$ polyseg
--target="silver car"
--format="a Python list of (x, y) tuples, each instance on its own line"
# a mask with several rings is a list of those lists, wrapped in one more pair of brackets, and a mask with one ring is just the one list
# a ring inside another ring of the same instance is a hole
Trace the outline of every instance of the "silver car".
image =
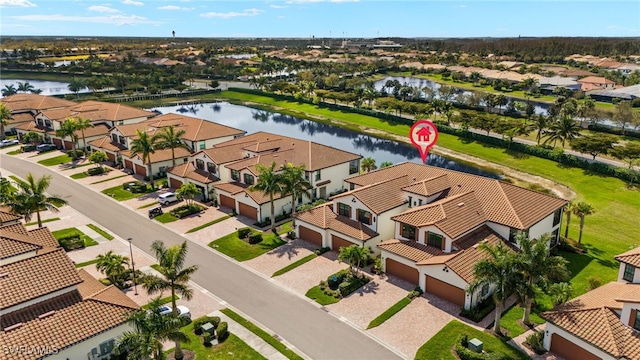
[[(177, 307), (178, 313), (178, 317), (185, 318), (189, 318), (190, 320), (191, 316), (190, 311), (186, 306), (178, 305)], [(168, 305), (163, 305), (158, 308), (160, 312), (161, 315), (167, 315), (172, 313), (172, 307)]]

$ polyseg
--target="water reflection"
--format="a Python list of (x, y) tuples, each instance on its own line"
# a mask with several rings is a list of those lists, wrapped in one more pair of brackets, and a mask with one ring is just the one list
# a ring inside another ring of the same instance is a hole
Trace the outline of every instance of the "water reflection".
[[(224, 102), (220, 102), (206, 106), (173, 106), (152, 108), (162, 113), (190, 113), (197, 117), (245, 130), (249, 133), (264, 131), (312, 141), (347, 151), (360, 154), (365, 157), (373, 157), (378, 165), (384, 162), (398, 163), (408, 161), (420, 163), (421, 159), (418, 152), (414, 147), (394, 141), (362, 134), (335, 126), (323, 123), (316, 122), (288, 115), (236, 105)], [(444, 168), (457, 170), (498, 179), (496, 174), (448, 159), (438, 155), (430, 154), (427, 158), (427, 164)]]
[[(68, 94), (72, 93), (68, 88), (69, 83), (64, 82), (52, 81), (37, 80), (13, 79), (6, 79), (0, 78), (0, 88), (4, 89), (6, 85), (7, 86), (12, 85), (16, 88), (18, 87), (18, 81), (23, 83), (27, 82), (35, 88), (33, 89), (38, 89), (42, 90), (41, 95), (53, 95)], [(86, 87), (79, 92), (82, 93), (89, 91)]]

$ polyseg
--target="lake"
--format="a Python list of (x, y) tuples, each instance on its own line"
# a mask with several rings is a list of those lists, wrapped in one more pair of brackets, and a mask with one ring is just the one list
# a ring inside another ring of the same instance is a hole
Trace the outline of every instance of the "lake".
[[(190, 105), (155, 107), (148, 110), (156, 110), (164, 114), (169, 113), (175, 113), (204, 119), (214, 122), (244, 130), (250, 133), (261, 131), (269, 132), (291, 137), (312, 141), (375, 159), (377, 166), (383, 162), (388, 161), (394, 164), (407, 161), (422, 163), (418, 150), (411, 146), (394, 141), (362, 134), (335, 126), (316, 122), (291, 116), (223, 102)], [(497, 174), (451, 160), (435, 154), (429, 154), (426, 164), (465, 172), (493, 178), (500, 178)]]
[[(18, 87), (18, 82), (27, 82), (32, 85), (36, 89), (41, 89), (42, 91), (41, 95), (53, 95), (68, 94), (72, 93), (68, 88), (69, 83), (65, 82), (38, 80), (11, 79), (6, 79), (2, 78), (0, 81), (0, 88), (4, 90), (5, 86), (12, 85), (17, 89)], [(79, 92), (87, 92), (88, 90), (86, 88)]]

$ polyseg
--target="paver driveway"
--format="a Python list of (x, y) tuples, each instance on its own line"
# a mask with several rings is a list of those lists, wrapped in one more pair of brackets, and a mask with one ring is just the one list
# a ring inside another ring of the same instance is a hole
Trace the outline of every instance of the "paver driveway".
[(260, 256), (243, 263), (267, 276), (272, 276), (274, 272), (283, 268), (298, 260), (303, 258), (313, 253), (313, 249), (318, 248), (309, 242), (298, 239), (289, 241), (283, 245)]
[(348, 265), (337, 260), (338, 255), (337, 252), (330, 251), (282, 275), (275, 278), (274, 279), (282, 284), (303, 295), (311, 288), (319, 284), (320, 280), (326, 280), (327, 277), (339, 271), (348, 267)]

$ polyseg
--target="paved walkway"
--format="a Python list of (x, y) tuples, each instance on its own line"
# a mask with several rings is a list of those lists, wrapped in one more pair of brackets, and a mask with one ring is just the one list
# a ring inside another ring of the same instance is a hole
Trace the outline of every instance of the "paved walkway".
[[(524, 344), (528, 335), (534, 334), (534, 330), (529, 330), (524, 333), (518, 336), (513, 338), (506, 342), (514, 347), (519, 349), (527, 354), (531, 359), (536, 360), (563, 360), (563, 358), (551, 353), (546, 353), (539, 355), (534, 352), (526, 346)], [(536, 327), (535, 331), (544, 332), (545, 328), (545, 324), (543, 324)]]

